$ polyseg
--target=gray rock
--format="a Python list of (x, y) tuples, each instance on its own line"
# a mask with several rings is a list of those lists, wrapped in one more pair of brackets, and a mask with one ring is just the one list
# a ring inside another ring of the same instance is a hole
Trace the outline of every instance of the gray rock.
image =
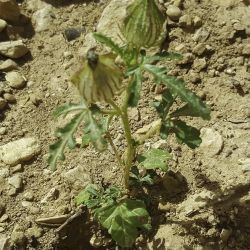
[(208, 203), (215, 199), (215, 194), (208, 190), (204, 190), (200, 192), (189, 196), (188, 198), (178, 205), (177, 211), (179, 215), (180, 218), (184, 219), (187, 217), (192, 216), (192, 214), (200, 209), (204, 208)]
[(202, 23), (202, 21), (200, 17), (196, 16), (195, 16), (193, 20), (193, 24), (195, 28), (197, 28), (201, 27)]
[(152, 146), (152, 148), (159, 149), (166, 149), (168, 145), (167, 141), (162, 139), (158, 140), (160, 141), (155, 142)]
[[(124, 43), (121, 38), (122, 36), (121, 31), (120, 33), (120, 28), (124, 19), (126, 16), (126, 10), (127, 6), (134, 0), (122, 0), (124, 1), (116, 0), (111, 0), (110, 2), (104, 10), (97, 25), (96, 31), (105, 35), (112, 38), (112, 40), (116, 42), (117, 44), (121, 45)], [(92, 35), (92, 33), (88, 33), (85, 37), (84, 45), (80, 48), (78, 53), (80, 57), (85, 57), (88, 50), (93, 47), (97, 46), (97, 42), (95, 40)]]
[(51, 5), (47, 4), (45, 6), (38, 10), (34, 13), (32, 18), (35, 24), (35, 30), (36, 32), (40, 32), (48, 30), (51, 23), (51, 22), (55, 16), (54, 11), (53, 13), (53, 8)]
[(166, 13), (169, 18), (174, 21), (178, 21), (181, 16), (182, 13), (181, 12), (180, 8), (174, 5), (169, 5), (171, 6), (168, 6)]
[(8, 179), (8, 183), (12, 186), (18, 190), (22, 188), (23, 181), (21, 176), (18, 174), (17, 174), (9, 178)]
[(9, 216), (7, 214), (3, 214), (0, 218), (0, 223), (6, 222), (9, 218)]
[(7, 104), (6, 100), (1, 97), (0, 98), (0, 111), (5, 109), (5, 108)]
[(9, 59), (5, 60), (1, 65), (0, 63), (0, 70), (5, 71), (5, 72), (13, 70), (18, 68), (18, 66), (13, 60)]
[(193, 63), (193, 69), (198, 72), (199, 72), (207, 67), (207, 62), (205, 58), (200, 59), (196, 58)]
[(197, 42), (205, 42), (208, 38), (210, 35), (210, 34), (206, 29), (202, 28), (198, 29), (195, 33), (193, 37), (193, 40)]
[(0, 127), (0, 135), (2, 135), (6, 134), (7, 130), (7, 128), (5, 127)]
[(19, 58), (23, 56), (29, 52), (29, 49), (23, 44), (22, 40), (16, 40), (18, 41), (14, 41), (0, 42), (0, 54), (7, 57), (14, 59)]
[(8, 93), (4, 93), (4, 95), (3, 96), (6, 101), (10, 103), (15, 103), (16, 101), (16, 99), (14, 95)]
[(193, 62), (195, 57), (194, 56), (192, 53), (186, 53), (183, 55), (183, 59), (182, 60), (178, 60), (176, 63), (176, 64), (183, 65), (188, 64)]
[(242, 169), (243, 173), (250, 172), (250, 158), (245, 158), (247, 159), (241, 159), (239, 160), (239, 164), (242, 165)]
[(206, 155), (210, 157), (212, 157), (218, 154), (222, 151), (224, 143), (223, 138), (220, 133), (216, 131), (212, 128), (202, 128), (201, 130), (201, 134), (202, 142), (200, 146), (200, 150)]
[(10, 243), (9, 238), (5, 237), (6, 238), (0, 238), (0, 250), (9, 250), (10, 248)]
[(206, 45), (203, 43), (199, 43), (194, 47), (192, 52), (197, 55), (200, 56), (206, 51)]
[(249, 56), (250, 54), (250, 44), (245, 44), (242, 50), (242, 55), (244, 55)]
[(123, 43), (121, 39), (120, 28), (124, 19), (126, 16), (126, 10), (127, 6), (134, 0), (122, 0), (124, 1), (118, 0), (111, 0), (109, 4), (104, 10), (101, 16), (97, 26), (97, 31), (112, 38), (113, 40), (119, 44)]
[(232, 230), (230, 229), (222, 229), (221, 234), (220, 232), (220, 237), (223, 242), (227, 242), (229, 238), (232, 233)]
[(0, 146), (0, 160), (9, 165), (14, 166), (24, 161), (27, 161), (32, 159), (32, 158), (40, 153), (41, 149), (39, 144), (35, 138), (23, 138), (12, 142), (10, 142), (2, 146)]
[(5, 28), (7, 26), (7, 22), (4, 20), (0, 19), (0, 32), (2, 32)]
[(14, 22), (18, 21), (20, 14), (20, 12), (18, 4), (17, 5), (16, 0), (0, 0), (0, 18), (5, 19), (3, 20)]
[(18, 72), (16, 71), (11, 71), (13, 72), (8, 72), (5, 77), (7, 82), (9, 86), (16, 89), (23, 88), (25, 86), (26, 82), (25, 78)]
[(20, 164), (17, 165), (12, 168), (12, 173), (16, 173), (24, 171), (23, 170), (23, 166)]
[(71, 183), (74, 187), (74, 188), (78, 189), (82, 189), (82, 188), (86, 187), (87, 184), (91, 183), (91, 178), (89, 174), (86, 171), (83, 166), (79, 166), (75, 168), (70, 170), (63, 175), (67, 181)]
[(46, 195), (41, 201), (42, 204), (44, 204), (48, 202), (48, 201), (52, 201), (57, 199), (59, 195), (59, 190), (55, 188), (51, 188), (53, 189), (50, 189), (48, 193)]
[(191, 16), (187, 14), (182, 16), (181, 16), (179, 20), (179, 23), (181, 27), (186, 28), (191, 28), (193, 25), (193, 21)]
[(3, 167), (5, 168), (0, 168), (0, 177), (6, 178), (9, 177), (10, 172), (8, 167)]
[(33, 201), (34, 200), (34, 196), (33, 192), (29, 191), (27, 192), (23, 195), (23, 196), (26, 201)]

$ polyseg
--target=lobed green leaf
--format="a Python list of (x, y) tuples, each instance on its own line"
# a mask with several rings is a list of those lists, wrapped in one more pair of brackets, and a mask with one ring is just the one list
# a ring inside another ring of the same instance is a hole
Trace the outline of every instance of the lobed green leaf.
[(49, 155), (48, 162), (54, 172), (55, 168), (56, 170), (56, 164), (58, 160), (64, 160), (65, 158), (64, 154), (64, 150), (67, 145), (70, 149), (74, 148), (76, 144), (74, 139), (73, 136), (78, 127), (84, 118), (85, 114), (85, 111), (75, 115), (75, 117), (63, 128), (58, 128), (56, 132), (56, 136), (58, 137), (58, 141), (50, 146), (49, 151)]
[(206, 120), (210, 120), (210, 110), (204, 102), (196, 95), (190, 90), (186, 88), (184, 82), (181, 80), (173, 76), (169, 76), (164, 73), (166, 73), (166, 69), (157, 67), (158, 66), (148, 64), (144, 64), (144, 69), (154, 75), (156, 79), (158, 79), (161, 83), (165, 84), (169, 88), (171, 92), (177, 94), (183, 100), (181, 101), (187, 102), (190, 108), (194, 110), (195, 113), (201, 117)]
[(145, 153), (141, 155), (138, 156), (139, 166), (142, 166), (147, 169), (160, 169), (164, 171), (167, 171), (167, 161), (171, 159), (172, 158), (170, 154), (167, 151), (159, 149), (150, 149)]
[(55, 111), (54, 110), (53, 115), (56, 119), (57, 118), (61, 116), (65, 117), (69, 112), (78, 111), (82, 110), (83, 111), (87, 109), (87, 106), (84, 104), (83, 103), (79, 104), (74, 104), (71, 103), (67, 104), (57, 107)]
[(118, 203), (115, 203), (111, 205), (104, 206), (95, 210), (95, 215), (98, 219), (103, 227), (106, 228), (118, 245), (122, 247), (131, 247), (134, 243), (138, 235), (138, 229), (150, 229), (149, 219), (149, 215), (147, 211), (143, 202), (138, 200), (126, 199)]

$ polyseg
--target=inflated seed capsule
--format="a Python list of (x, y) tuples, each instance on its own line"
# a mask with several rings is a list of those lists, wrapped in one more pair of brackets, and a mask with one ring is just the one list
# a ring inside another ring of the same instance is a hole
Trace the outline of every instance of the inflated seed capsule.
[(151, 47), (157, 44), (161, 39), (161, 35), (163, 31), (163, 26), (165, 19), (163, 13), (159, 9), (154, 0), (135, 0), (132, 4), (127, 7), (127, 15), (124, 20), (124, 24), (122, 28), (122, 32), (128, 43), (138, 48), (143, 47)]
[(78, 89), (80, 94), (84, 99), (87, 103), (104, 102), (109, 102), (115, 95), (119, 93), (122, 88), (122, 73), (120, 69), (115, 64), (115, 58), (117, 57), (110, 53), (103, 55), (98, 55), (93, 49), (89, 50), (85, 59), (83, 59), (83, 64), (79, 71), (76, 72), (71, 79), (73, 83)]

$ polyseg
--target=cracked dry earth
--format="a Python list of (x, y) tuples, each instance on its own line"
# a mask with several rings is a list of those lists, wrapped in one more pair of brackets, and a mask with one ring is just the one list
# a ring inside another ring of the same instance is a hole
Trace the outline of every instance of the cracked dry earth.
[[(74, 202), (74, 197), (87, 183), (94, 182), (109, 184), (122, 182), (118, 167), (111, 152), (101, 155), (89, 147), (83, 149), (78, 146), (76, 150), (67, 153), (66, 161), (60, 162), (55, 172), (50, 171), (46, 162), (49, 146), (54, 140), (54, 131), (56, 127), (65, 125), (65, 121), (52, 119), (51, 114), (55, 107), (64, 103), (78, 101), (78, 94), (68, 79), (79, 63), (80, 58), (89, 47), (95, 46), (89, 34), (97, 29), (119, 41), (117, 25), (121, 20), (129, 0), (94, 1), (66, 0), (24, 0), (15, 5), (15, 0), (0, 0), (0, 212), (0, 249), (41, 249), (46, 250), (115, 249), (115, 245), (110, 239), (106, 232), (93, 222), (91, 217), (85, 210), (61, 230), (57, 228), (78, 210)], [(203, 141), (198, 149), (192, 150), (183, 145), (177, 144), (174, 138), (169, 138), (167, 143), (157, 137), (146, 142), (143, 148), (156, 147), (166, 148), (174, 155), (162, 185), (151, 192), (152, 206), (151, 213), (153, 229), (148, 235), (140, 235), (133, 249), (232, 249), (248, 250), (250, 245), (250, 132), (250, 100), (249, 96), (250, 80), (250, 2), (237, 0), (162, 0), (158, 2), (167, 16), (167, 28), (166, 49), (183, 54), (183, 60), (169, 63), (170, 73), (183, 78), (189, 87), (199, 95), (212, 107), (212, 118), (209, 122), (190, 118), (188, 122), (200, 128)], [(151, 79), (147, 79), (143, 88), (143, 97), (139, 105), (140, 112), (136, 109), (129, 112), (134, 131), (152, 122), (156, 117), (148, 101), (155, 96)], [(122, 130), (117, 120), (117, 126), (112, 130), (118, 148), (123, 151)]]

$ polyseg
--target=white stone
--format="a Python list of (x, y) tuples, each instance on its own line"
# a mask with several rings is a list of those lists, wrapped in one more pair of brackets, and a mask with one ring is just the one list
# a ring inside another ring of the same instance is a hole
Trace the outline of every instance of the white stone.
[(50, 25), (53, 18), (54, 17), (53, 8), (51, 5), (47, 4), (44, 7), (38, 10), (34, 13), (32, 18), (35, 23), (35, 30), (36, 32), (40, 32), (45, 31), (49, 29), (49, 25)]
[(6, 250), (10, 249), (10, 243), (9, 238), (2, 238), (2, 237), (1, 235), (0, 242), (0, 250)]
[(0, 70), (7, 71), (14, 70), (12, 69), (17, 69), (18, 67), (18, 65), (13, 60), (9, 59), (6, 60), (2, 63), (0, 65)]
[(172, 5), (170, 5), (167, 10), (166, 13), (169, 18), (174, 21), (178, 21), (181, 15), (181, 9), (180, 11), (179, 7)]
[(20, 189), (22, 186), (22, 177), (18, 174), (17, 174), (9, 178), (8, 179), (8, 183), (12, 186), (17, 189)]
[(223, 148), (223, 144), (224, 144), (223, 138), (220, 133), (216, 131), (212, 128), (202, 128), (201, 131), (201, 136), (202, 142), (200, 146), (200, 150), (206, 155), (209, 157), (215, 156), (216, 155), (220, 153)]
[(19, 58), (23, 56), (29, 52), (29, 49), (23, 44), (22, 40), (16, 40), (18, 41), (14, 41), (0, 42), (0, 54), (7, 57), (14, 59)]
[(4, 31), (2, 30), (5, 29), (6, 25), (7, 27), (7, 22), (4, 20), (0, 19), (0, 32)]
[[(127, 6), (134, 0), (111, 0), (110, 2), (104, 10), (97, 25), (96, 30), (96, 31), (105, 35), (109, 37), (118, 44), (121, 45), (124, 43), (121, 38), (122, 37), (123, 37), (120, 31), (120, 27), (122, 27), (122, 23), (124, 19), (126, 16), (126, 10)], [(92, 35), (92, 33), (88, 33), (85, 37), (85, 40), (78, 53), (80, 57), (85, 57), (87, 52), (89, 49), (97, 46), (97, 42), (95, 40)]]
[(11, 71), (13, 72), (8, 72), (5, 77), (7, 82), (9, 86), (16, 89), (23, 88), (25, 86), (26, 82), (25, 78), (18, 72), (16, 71)]
[(41, 149), (39, 144), (35, 138), (23, 138), (12, 142), (10, 142), (2, 146), (0, 146), (0, 161), (2, 161), (6, 164), (8, 164), (12, 166), (14, 166), (20, 163), (21, 162), (30, 160), (36, 155), (40, 153)]

